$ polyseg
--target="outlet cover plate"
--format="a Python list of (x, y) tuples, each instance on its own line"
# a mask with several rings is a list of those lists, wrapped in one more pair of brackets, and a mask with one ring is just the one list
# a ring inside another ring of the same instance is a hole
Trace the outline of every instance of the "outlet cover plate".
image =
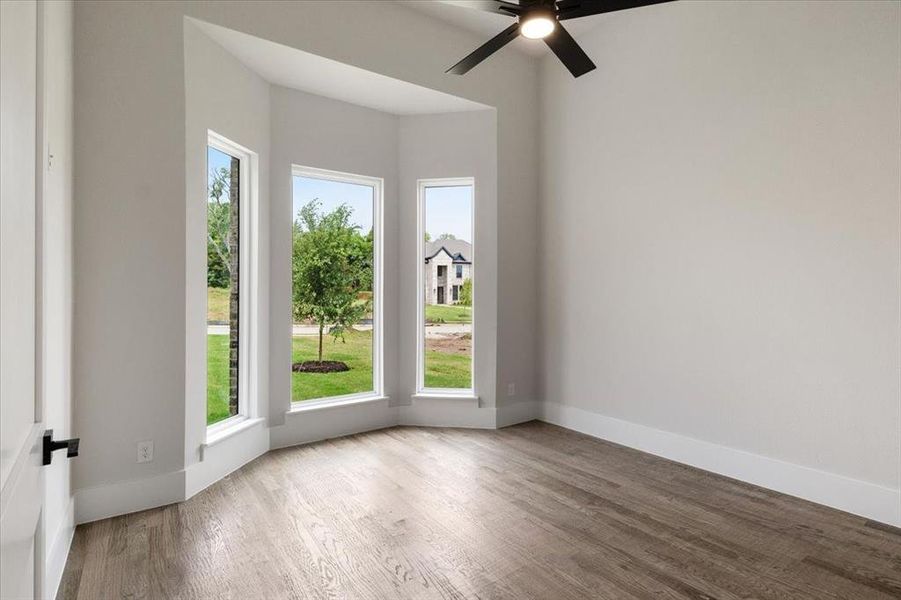
[(146, 441), (141, 441), (137, 443), (137, 463), (144, 463), (151, 462), (153, 458), (154, 445), (152, 440), (148, 440)]

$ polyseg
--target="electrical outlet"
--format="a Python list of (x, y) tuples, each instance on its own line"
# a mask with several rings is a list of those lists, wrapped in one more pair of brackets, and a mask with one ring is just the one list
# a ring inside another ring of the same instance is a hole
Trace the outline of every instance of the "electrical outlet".
[(508, 383), (507, 388), (507, 394), (510, 398), (511, 397), (515, 396), (515, 383)]
[(137, 443), (137, 463), (144, 463), (151, 462), (153, 459), (154, 445), (152, 440), (148, 440), (146, 441), (141, 441)]

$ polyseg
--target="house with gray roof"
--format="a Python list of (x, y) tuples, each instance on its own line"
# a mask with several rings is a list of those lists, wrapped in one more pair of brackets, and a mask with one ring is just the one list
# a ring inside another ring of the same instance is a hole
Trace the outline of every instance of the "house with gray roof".
[(472, 276), (472, 244), (463, 240), (450, 239), (425, 242), (425, 249), (424, 274), (425, 298), (427, 304), (458, 304), (463, 283)]

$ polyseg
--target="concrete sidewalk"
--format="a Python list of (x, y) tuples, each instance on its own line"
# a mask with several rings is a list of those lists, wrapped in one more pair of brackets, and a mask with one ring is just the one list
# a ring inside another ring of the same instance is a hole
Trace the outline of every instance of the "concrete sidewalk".
[[(313, 336), (319, 334), (318, 326), (304, 325), (294, 324), (292, 328), (292, 336)], [(224, 325), (210, 324), (207, 328), (208, 335), (229, 335), (229, 325)], [(372, 331), (372, 324), (362, 324), (354, 326), (354, 329), (358, 331)]]
[[(472, 333), (472, 324), (436, 324), (434, 325), (427, 325), (425, 329), (427, 338), (440, 338), (455, 335), (459, 335), (468, 333)], [(318, 335), (318, 326), (294, 324), (292, 328), (292, 336), (314, 336)], [(229, 326), (225, 325), (209, 324), (207, 330), (208, 335), (229, 335)], [(353, 328), (358, 331), (372, 331), (372, 324), (361, 324)]]

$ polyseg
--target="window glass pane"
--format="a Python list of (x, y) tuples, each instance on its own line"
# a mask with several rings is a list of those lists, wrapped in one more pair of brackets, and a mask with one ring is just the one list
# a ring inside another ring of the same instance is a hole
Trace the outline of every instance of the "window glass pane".
[(239, 285), (239, 182), (240, 160), (208, 146), (207, 286), (207, 423), (212, 424), (239, 413)]
[(293, 176), (292, 325), (292, 401), (297, 402), (373, 391), (373, 313), (375, 300), (373, 292), (374, 238), (373, 223), (375, 192), (373, 186), (302, 176)]
[(424, 287), (425, 347), (423, 382), (425, 388), (472, 389), (472, 356), (473, 322), (472, 318), (473, 262), (472, 228), (473, 188), (468, 186), (425, 187), (423, 202), (425, 234), (424, 238)]

